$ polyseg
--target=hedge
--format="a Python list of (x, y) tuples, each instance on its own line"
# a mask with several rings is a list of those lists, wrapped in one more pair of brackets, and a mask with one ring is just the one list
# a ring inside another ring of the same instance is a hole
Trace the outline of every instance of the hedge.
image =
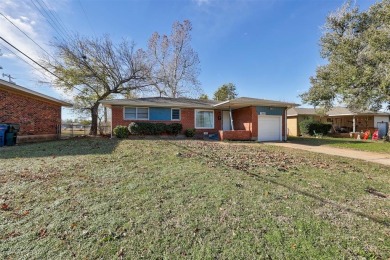
[(178, 135), (182, 130), (182, 124), (178, 123), (167, 124), (161, 123), (139, 122), (133, 122), (129, 124), (128, 129), (131, 135), (158, 135), (165, 134)]
[(318, 134), (327, 135), (330, 130), (332, 126), (331, 124), (322, 123), (317, 121), (312, 120), (308, 119), (310, 120), (304, 120), (299, 123), (300, 131), (302, 135), (314, 135), (314, 131)]

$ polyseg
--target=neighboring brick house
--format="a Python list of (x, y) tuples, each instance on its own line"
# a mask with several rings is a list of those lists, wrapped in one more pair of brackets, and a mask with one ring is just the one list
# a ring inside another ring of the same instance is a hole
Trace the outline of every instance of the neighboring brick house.
[(100, 102), (105, 106), (111, 108), (112, 114), (112, 129), (119, 125), (123, 125), (128, 126), (130, 122), (144, 121), (158, 123), (170, 123), (177, 122), (183, 124), (183, 131), (190, 128), (195, 128), (198, 135), (219, 134), (220, 140), (247, 140), (270, 141), (281, 141), (287, 139), (286, 118), (286, 109), (296, 106), (296, 104), (276, 101), (244, 97), (222, 102), (211, 100), (204, 100), (181, 98), (150, 97), (152, 98), (125, 99), (107, 100)]
[(60, 132), (61, 120), (61, 107), (65, 106), (69, 107), (71, 104), (62, 101), (45, 95), (6, 81), (0, 79), (0, 123), (11, 123), (20, 124), (20, 130), (18, 134), (18, 142), (23, 142), (35, 140), (46, 140), (58, 138)]
[(344, 133), (357, 132), (369, 130), (372, 132), (379, 128), (380, 136), (386, 135), (390, 120), (390, 114), (385, 112), (365, 111), (352, 111), (345, 107), (334, 107), (324, 114), (317, 113), (316, 109), (312, 108), (292, 108), (287, 110), (287, 119), (288, 135), (293, 136), (299, 136), (301, 135), (299, 123), (303, 121), (309, 119), (324, 123), (332, 124), (332, 128), (331, 131), (337, 133)]

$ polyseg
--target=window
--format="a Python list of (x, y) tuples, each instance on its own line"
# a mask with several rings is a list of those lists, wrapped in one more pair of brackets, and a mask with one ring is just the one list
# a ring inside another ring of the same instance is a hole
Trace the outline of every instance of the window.
[(212, 110), (195, 110), (195, 128), (202, 129), (213, 129), (214, 127), (214, 111)]
[(144, 120), (148, 120), (149, 118), (149, 108), (141, 108), (129, 107), (125, 107), (124, 110), (124, 119), (128, 120), (131, 119)]
[(147, 108), (137, 108), (137, 119), (147, 120), (149, 117), (149, 109)]
[(136, 119), (136, 108), (125, 108), (125, 114), (124, 118), (127, 119)]
[(173, 108), (172, 110), (171, 108), (171, 120), (180, 120), (180, 109)]

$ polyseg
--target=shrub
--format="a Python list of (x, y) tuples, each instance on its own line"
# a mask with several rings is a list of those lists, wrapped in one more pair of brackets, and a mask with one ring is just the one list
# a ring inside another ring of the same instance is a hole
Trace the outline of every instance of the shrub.
[(166, 129), (168, 134), (171, 134), (176, 136), (177, 135), (182, 131), (182, 124), (178, 123), (174, 123), (170, 124), (165, 127), (167, 127)]
[(190, 129), (186, 129), (185, 132), (185, 136), (188, 137), (194, 137), (196, 133), (196, 130), (193, 128), (188, 128)]
[(175, 123), (167, 125), (163, 123), (138, 122), (133, 122), (129, 124), (128, 128), (129, 132), (133, 135), (158, 135), (166, 133), (175, 135), (179, 134), (182, 130), (182, 125), (179, 123)]
[(133, 122), (129, 124), (129, 130), (132, 135), (155, 135), (156, 133), (156, 128), (155, 124), (147, 122)]
[(302, 135), (314, 135), (314, 131), (318, 134), (320, 134), (327, 135), (332, 126), (331, 124), (327, 124), (312, 120), (304, 120), (299, 123), (300, 131)]
[(130, 134), (135, 135), (139, 134), (139, 127), (138, 123), (134, 122), (133, 122), (129, 124), (128, 129)]
[(156, 129), (155, 124), (146, 122), (140, 122), (139, 124), (138, 122), (140, 129), (140, 134), (143, 135), (155, 135), (156, 131)]
[(125, 126), (119, 125), (115, 127), (113, 131), (114, 135), (118, 138), (127, 138), (129, 135), (129, 131), (127, 127)]
[(155, 134), (158, 135), (163, 134), (167, 132), (167, 125), (163, 123), (156, 123), (155, 126)]

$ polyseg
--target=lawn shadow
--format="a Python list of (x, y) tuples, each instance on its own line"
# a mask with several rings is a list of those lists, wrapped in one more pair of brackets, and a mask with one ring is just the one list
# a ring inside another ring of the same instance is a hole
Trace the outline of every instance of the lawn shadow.
[(333, 206), (342, 211), (350, 213), (367, 219), (381, 225), (386, 227), (390, 227), (390, 219), (382, 219), (368, 214), (352, 208), (338, 203), (332, 200), (325, 198), (313, 193), (303, 190), (297, 188), (286, 184), (281, 182), (279, 182), (272, 178), (268, 178), (268, 177), (260, 174), (254, 173), (244, 169), (238, 169), (226, 164), (224, 160), (219, 160), (216, 155), (211, 157), (203, 155), (195, 150), (191, 149), (176, 142), (172, 142), (173, 144), (182, 149), (186, 150), (190, 152), (198, 155), (206, 160), (211, 160), (217, 163), (223, 167), (227, 169), (231, 169), (240, 171), (258, 180), (266, 181), (275, 185), (283, 187), (297, 193), (321, 202), (321, 203), (326, 204)]
[(121, 140), (119, 139), (114, 139), (95, 137), (79, 137), (70, 139), (50, 141), (35, 143), (29, 143), (7, 147), (0, 147), (0, 159), (27, 158), (50, 157), (73, 156), (89, 155), (110, 154), (113, 152)]

